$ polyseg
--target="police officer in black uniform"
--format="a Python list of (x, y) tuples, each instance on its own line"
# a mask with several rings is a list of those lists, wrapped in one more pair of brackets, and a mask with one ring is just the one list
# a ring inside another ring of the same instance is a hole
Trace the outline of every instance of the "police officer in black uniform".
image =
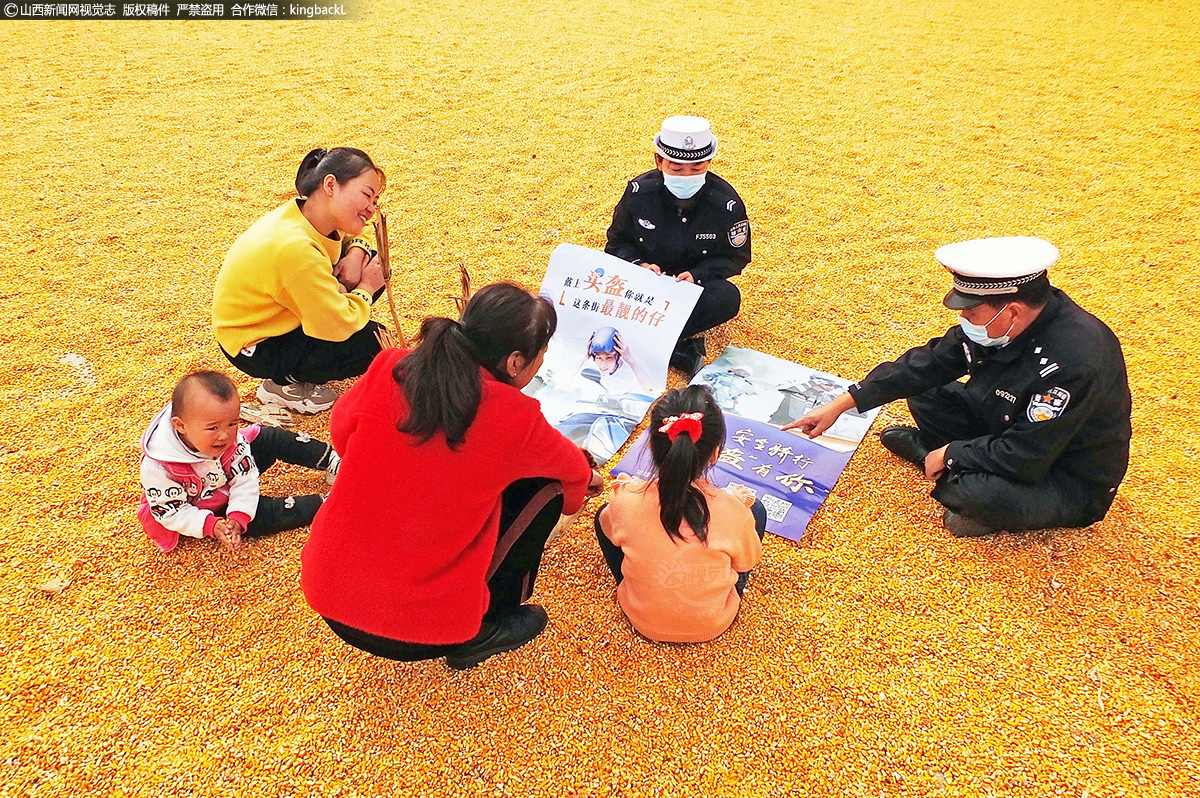
[(676, 116), (666, 119), (654, 140), (656, 168), (631, 180), (614, 211), (613, 220), (607, 232), (606, 252), (657, 272), (701, 285), (704, 291), (685, 326), (670, 362), (690, 377), (704, 365), (705, 347), (703, 336), (691, 337), (734, 318), (740, 309), (741, 293), (728, 278), (740, 273), (751, 260), (750, 227), (744, 203), (729, 183), (708, 170), (718, 147), (708, 121), (699, 117)]
[(1016, 237), (967, 241), (939, 248), (935, 257), (953, 273), (953, 288), (944, 299), (946, 307), (961, 311), (959, 325), (925, 345), (911, 349), (895, 361), (879, 365), (845, 393), (790, 425), (815, 438), (847, 409), (867, 410), (906, 396), (917, 426), (890, 426), (881, 431), (881, 443), (893, 453), (923, 468), (935, 485), (931, 495), (944, 506), (943, 525), (957, 537), (1052, 527), (1083, 527), (1103, 519), (1128, 468), (1131, 402), (1122, 350), (1112, 330), (1048, 282), (1047, 269), (1058, 258), (1058, 249), (1041, 239)]

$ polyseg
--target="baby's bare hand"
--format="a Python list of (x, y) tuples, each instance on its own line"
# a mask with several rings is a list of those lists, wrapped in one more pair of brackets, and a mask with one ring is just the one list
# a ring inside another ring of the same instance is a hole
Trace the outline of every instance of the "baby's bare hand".
[(235, 521), (228, 519), (219, 519), (214, 526), (214, 535), (217, 539), (228, 551), (232, 553), (240, 543), (242, 531), (241, 526)]

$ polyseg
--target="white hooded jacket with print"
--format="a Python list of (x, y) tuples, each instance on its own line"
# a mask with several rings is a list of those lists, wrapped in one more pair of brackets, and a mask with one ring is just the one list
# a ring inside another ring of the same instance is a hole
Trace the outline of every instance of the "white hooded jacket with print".
[[(255, 518), (259, 497), (259, 473), (246, 438), (239, 429), (235, 451), (229, 462), (229, 477), (220, 459), (207, 457), (190, 449), (181, 439), (171, 423), (172, 406), (168, 403), (152, 420), (141, 441), (143, 455), (140, 470), (140, 480), (147, 503), (154, 519), (166, 529), (194, 538), (202, 538), (216, 510), (224, 510), (217, 515), (226, 516), (234, 512), (244, 513), (249, 519)], [(175, 476), (185, 469), (195, 474), (194, 478), (181, 480)]]

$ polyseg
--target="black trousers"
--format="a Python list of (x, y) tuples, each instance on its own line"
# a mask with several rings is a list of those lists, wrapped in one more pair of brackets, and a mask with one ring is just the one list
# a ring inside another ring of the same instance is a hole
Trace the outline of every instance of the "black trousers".
[(310, 337), (299, 328), (277, 337), (265, 339), (257, 344), (253, 356), (240, 353), (232, 355), (220, 348), (227, 359), (239, 370), (253, 377), (268, 379), (280, 384), (291, 383), (322, 383), (359, 376), (365, 372), (374, 358), (382, 350), (373, 333), (382, 325), (370, 320), (365, 327), (342, 342), (327, 341)]
[[(490, 623), (514, 611), (530, 597), (547, 540), (562, 514), (563, 498), (559, 484), (543, 477), (516, 481), (503, 492), (498, 547), (511, 542), (508, 551), (496, 550), (500, 559), (487, 583), (490, 595), (489, 607), (484, 616), (482, 629), (486, 629)], [(372, 635), (325, 617), (325, 622), (343, 641), (374, 655), (398, 661), (411, 661), (439, 658), (452, 652), (462, 644), (432, 645), (411, 643)], [(515, 540), (508, 534), (519, 521), (525, 528)]]
[[(261, 474), (279, 461), (321, 470), (327, 467), (333, 450), (329, 444), (313, 439), (302, 433), (294, 433), (277, 427), (264, 426), (249, 446)], [(309, 526), (322, 503), (322, 497), (316, 494), (282, 498), (260, 496), (255, 516), (245, 531), (245, 537), (261, 537), (285, 530)]]
[[(1007, 531), (1020, 531), (1053, 527), (1083, 527), (1102, 520), (1116, 493), (1105, 488), (1085, 484), (1070, 474), (1052, 469), (1039, 483), (1022, 483), (992, 473), (976, 471), (945, 473), (937, 480), (931, 496), (952, 512)], [(932, 450), (957, 440), (967, 440), (988, 434), (980, 414), (961, 383), (954, 382), (910, 398), (908, 405), (920, 431), (923, 443)]]
[[(622, 582), (623, 578), (622, 568), (624, 556), (622, 549), (610, 541), (601, 528), (600, 514), (608, 505), (604, 504), (597, 512), (595, 516), (594, 527), (597, 540), (603, 556), (618, 586)], [(764, 505), (757, 498), (750, 508), (754, 519), (756, 531), (761, 541), (765, 536), (767, 516)], [(744, 593), (751, 571), (739, 573), (735, 588), (740, 596)]]
[(741, 295), (738, 287), (726, 279), (710, 280), (702, 285), (703, 291), (681, 334), (681, 340), (719, 325), (736, 317), (740, 309)]

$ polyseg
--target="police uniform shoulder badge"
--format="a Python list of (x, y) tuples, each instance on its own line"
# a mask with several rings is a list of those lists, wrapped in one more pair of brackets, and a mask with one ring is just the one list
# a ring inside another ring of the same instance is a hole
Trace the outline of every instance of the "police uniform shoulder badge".
[(1027, 411), (1027, 416), (1031, 422), (1039, 422), (1051, 420), (1061, 415), (1064, 411), (1070, 398), (1070, 393), (1064, 389), (1055, 386), (1044, 393), (1032, 395)]
[(741, 247), (745, 245), (748, 239), (749, 233), (749, 222), (744, 220), (737, 223), (731, 227), (728, 233), (728, 239), (732, 247)]

